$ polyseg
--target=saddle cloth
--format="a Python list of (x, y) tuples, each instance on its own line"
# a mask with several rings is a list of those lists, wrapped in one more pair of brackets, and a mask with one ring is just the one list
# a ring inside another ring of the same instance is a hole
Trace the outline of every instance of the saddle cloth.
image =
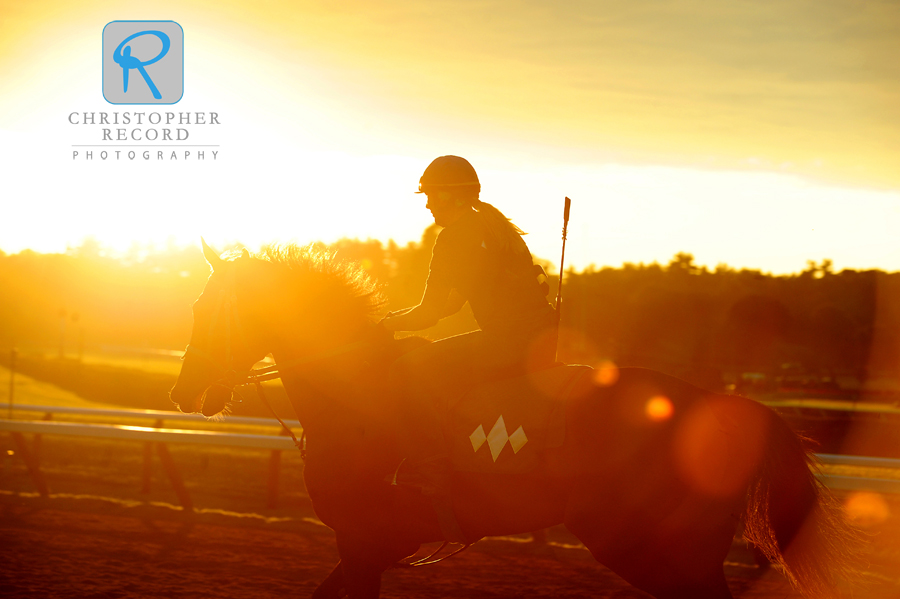
[(565, 438), (565, 401), (581, 387), (579, 381), (590, 380), (591, 367), (578, 365), (562, 365), (513, 378), (493, 381), (478, 386), (461, 395), (456, 403), (451, 405), (444, 428), (453, 467), (459, 471), (500, 474), (514, 474), (530, 472), (540, 465), (544, 450), (561, 446)]

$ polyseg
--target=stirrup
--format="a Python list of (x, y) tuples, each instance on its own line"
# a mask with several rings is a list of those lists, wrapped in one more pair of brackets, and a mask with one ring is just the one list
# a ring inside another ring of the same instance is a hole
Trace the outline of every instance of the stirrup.
[(444, 548), (451, 544), (459, 544), (448, 541), (444, 541), (437, 549), (430, 554), (424, 557), (409, 563), (398, 562), (397, 566), (402, 567), (417, 567), (430, 565), (438, 563), (456, 555), (461, 552), (470, 547), (473, 543), (467, 543), (463, 544), (458, 548), (442, 556), (435, 558)]

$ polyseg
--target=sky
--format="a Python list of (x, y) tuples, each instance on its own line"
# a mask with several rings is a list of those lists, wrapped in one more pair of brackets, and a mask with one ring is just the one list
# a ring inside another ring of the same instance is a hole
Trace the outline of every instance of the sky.
[[(900, 223), (900, 6), (895, 2), (701, 2), (697, 0), (610, 2), (330, 2), (243, 0), (156, 2), (78, 1), (0, 2), (0, 251), (64, 251), (89, 236), (121, 252), (135, 244), (197, 244), (201, 235), (216, 246), (239, 240), (254, 249), (267, 242), (332, 241), (344, 236), (415, 242), (431, 221), (422, 197), (412, 193), (424, 168), (437, 155), (466, 156), (480, 174), (483, 200), (493, 203), (525, 230), (534, 255), (558, 261), (564, 196), (574, 199), (565, 261), (576, 267), (668, 262), (676, 252), (690, 252), (700, 265), (751, 268), (779, 274), (801, 271), (809, 260), (832, 259), (836, 268), (900, 270), (900, 249), (893, 239)], [(184, 97), (174, 106), (115, 106), (101, 94), (102, 29), (110, 21), (143, 19), (175, 20), (184, 28)], [(179, 160), (100, 159), (75, 145), (102, 144), (100, 126), (69, 124), (69, 114), (124, 111), (217, 112), (221, 126), (189, 126), (190, 144), (218, 146)]]

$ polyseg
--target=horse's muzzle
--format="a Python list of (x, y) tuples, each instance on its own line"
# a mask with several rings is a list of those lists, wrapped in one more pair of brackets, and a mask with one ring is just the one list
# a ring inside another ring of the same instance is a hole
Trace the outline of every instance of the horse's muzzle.
[(177, 409), (185, 413), (195, 413), (200, 411), (202, 395), (205, 389), (193, 390), (189, 389), (184, 385), (177, 383), (169, 392), (169, 397)]
[(209, 417), (214, 417), (225, 411), (230, 409), (232, 397), (232, 389), (218, 384), (214, 384), (207, 389), (202, 399), (201, 411), (204, 416)]

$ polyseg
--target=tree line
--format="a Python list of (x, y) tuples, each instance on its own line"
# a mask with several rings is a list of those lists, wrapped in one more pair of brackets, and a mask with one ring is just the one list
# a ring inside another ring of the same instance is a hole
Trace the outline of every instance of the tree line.
[[(564, 276), (560, 357), (566, 361), (594, 364), (605, 359), (620, 365), (652, 367), (712, 387), (750, 372), (770, 377), (792, 373), (857, 383), (900, 379), (900, 274), (875, 270), (834, 272), (830, 261), (812, 262), (800, 273), (776, 276), (755, 270), (719, 266), (712, 270), (695, 265), (692, 255), (680, 252), (667, 264), (626, 264), (620, 267), (569, 269)], [(77, 338), (89, 350), (112, 346), (177, 349), (185, 346), (191, 331), (191, 304), (203, 288), (210, 269), (197, 248), (173, 246), (147, 253), (136, 246), (124, 256), (108, 257), (95, 241), (89, 240), (63, 254), (42, 254), (26, 250), (15, 255), (0, 254), (0, 347), (52, 351), (61, 343), (72, 353)], [(325, 247), (340, 259), (358, 261), (381, 285), (391, 310), (416, 304), (422, 295), (437, 227), (428, 227), (419, 242), (403, 244), (344, 239)], [(425, 333), (434, 338), (465, 332), (477, 326), (467, 308)], [(556, 296), (557, 276), (550, 276), (550, 299)]]

